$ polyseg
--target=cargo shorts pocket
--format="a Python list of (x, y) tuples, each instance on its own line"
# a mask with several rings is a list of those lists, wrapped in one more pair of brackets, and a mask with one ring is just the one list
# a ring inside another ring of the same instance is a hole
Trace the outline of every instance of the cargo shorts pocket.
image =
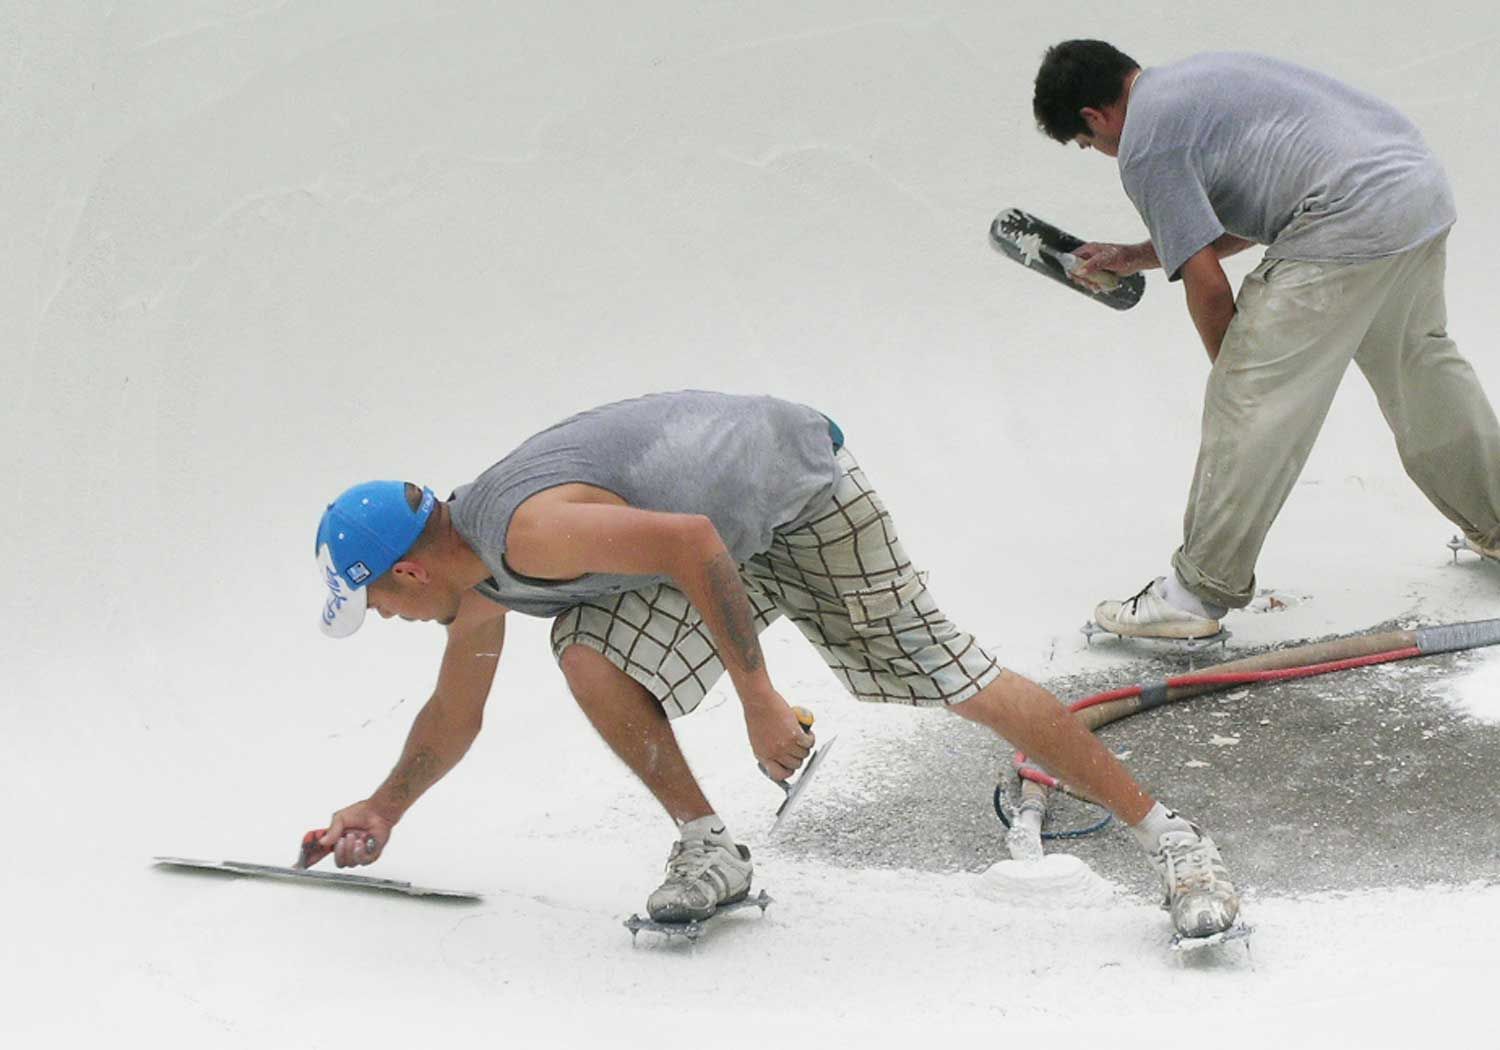
[(912, 571), (879, 583), (843, 592), (842, 597), (852, 625), (857, 632), (881, 630), (887, 627), (890, 620), (912, 604), (925, 589), (928, 573), (921, 571)]

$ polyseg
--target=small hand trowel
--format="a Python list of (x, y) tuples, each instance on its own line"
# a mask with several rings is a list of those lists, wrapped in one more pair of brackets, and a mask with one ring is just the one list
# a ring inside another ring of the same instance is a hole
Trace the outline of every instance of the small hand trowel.
[[(762, 772), (785, 791), (785, 798), (777, 809), (771, 832), (776, 831), (806, 789), (837, 738), (831, 738), (813, 751), (807, 759), (799, 776), (781, 782), (772, 778), (764, 766), (760, 766)], [(792, 708), (799, 723), (805, 730), (810, 730), (815, 722), (811, 711), (800, 706)]]

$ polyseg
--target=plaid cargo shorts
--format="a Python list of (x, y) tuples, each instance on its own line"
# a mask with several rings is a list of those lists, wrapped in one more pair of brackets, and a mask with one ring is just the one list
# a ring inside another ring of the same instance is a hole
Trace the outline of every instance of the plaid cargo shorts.
[[(784, 615), (800, 629), (851, 694), (861, 700), (923, 706), (950, 705), (969, 699), (1001, 674), (1002, 667), (969, 634), (959, 631), (941, 612), (926, 588), (926, 574), (915, 570), (897, 538), (890, 515), (846, 447), (836, 453), (842, 476), (824, 510), (802, 528), (776, 533), (771, 549), (739, 566), (759, 631)], [(556, 658), (573, 644), (595, 649), (649, 691), (674, 718), (694, 710), (724, 671), (716, 647), (695, 609), (677, 588), (662, 584), (582, 603), (557, 616), (550, 636)]]

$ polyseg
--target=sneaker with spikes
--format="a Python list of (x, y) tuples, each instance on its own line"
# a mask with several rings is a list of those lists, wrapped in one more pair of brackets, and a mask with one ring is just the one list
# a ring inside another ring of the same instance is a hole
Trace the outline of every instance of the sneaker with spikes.
[(683, 829), (683, 838), (673, 845), (666, 867), (667, 878), (647, 899), (647, 912), (656, 922), (684, 922), (707, 919), (722, 905), (743, 900), (749, 893), (753, 871), (749, 848), (730, 841), (721, 824), (717, 829), (693, 829), (687, 824)]
[(1183, 938), (1203, 938), (1230, 930), (1238, 914), (1239, 899), (1215, 843), (1192, 823), (1184, 821), (1186, 828), (1173, 828), (1160, 836), (1155, 850), (1150, 852), (1151, 861), (1162, 880), (1165, 893), (1164, 906), (1169, 910), (1176, 932)]
[(1467, 549), (1485, 558), (1500, 561), (1500, 548), (1492, 548), (1486, 547), (1471, 538), (1466, 536), (1464, 539), (1464, 544)]
[(1181, 609), (1169, 603), (1166, 597), (1164, 577), (1157, 577), (1129, 599), (1122, 601), (1104, 601), (1096, 607), (1094, 617), (1098, 626), (1121, 636), (1173, 639), (1195, 639), (1213, 636), (1222, 629), (1219, 620)]

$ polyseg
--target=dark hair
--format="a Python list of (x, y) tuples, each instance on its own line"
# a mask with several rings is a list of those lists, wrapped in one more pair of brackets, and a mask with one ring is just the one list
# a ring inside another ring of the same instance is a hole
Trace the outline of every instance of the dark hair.
[(1039, 129), (1064, 145), (1089, 129), (1080, 112), (1084, 108), (1101, 109), (1119, 100), (1123, 96), (1125, 76), (1141, 67), (1133, 59), (1106, 42), (1095, 40), (1069, 40), (1048, 49), (1036, 78), (1033, 108)]

